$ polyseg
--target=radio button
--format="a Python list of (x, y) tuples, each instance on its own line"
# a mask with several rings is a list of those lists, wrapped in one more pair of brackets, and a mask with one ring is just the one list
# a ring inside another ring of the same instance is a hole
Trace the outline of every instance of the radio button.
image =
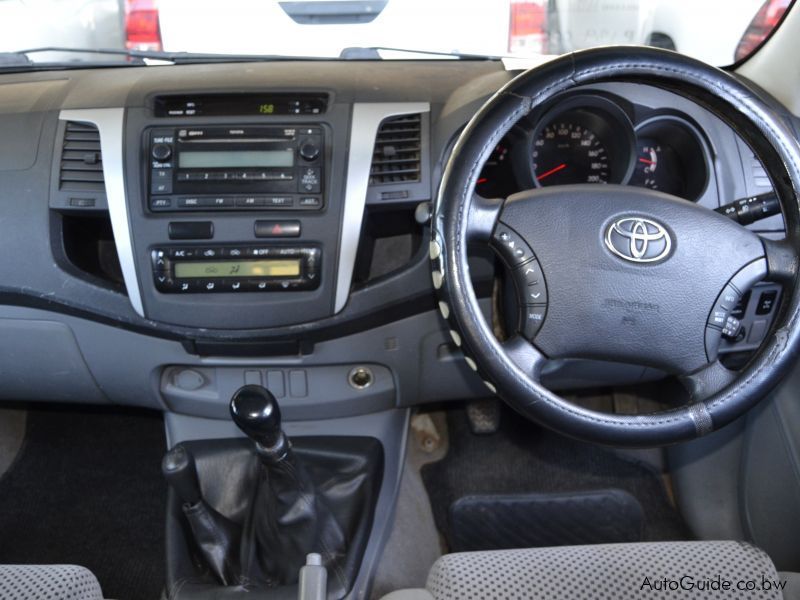
[(302, 170), (302, 173), (300, 183), (300, 190), (309, 193), (318, 193), (321, 189), (321, 184), (320, 180), (321, 174), (321, 169), (317, 167), (309, 167)]
[(184, 197), (182, 198), (178, 198), (177, 203), (178, 208), (197, 208), (203, 206), (201, 202), (201, 198), (195, 197)]
[(294, 206), (294, 198), (292, 197), (282, 196), (284, 197), (269, 197), (265, 198), (265, 205), (269, 208), (290, 208)]
[(153, 169), (151, 173), (151, 193), (158, 194), (162, 193), (167, 194), (172, 193), (172, 169)]
[(299, 207), (307, 209), (313, 209), (321, 207), (322, 203), (321, 198), (317, 197), (302, 197), (299, 201)]
[(172, 194), (172, 183), (171, 179), (169, 180), (161, 181), (154, 179), (151, 182), (151, 194)]
[(216, 196), (218, 197), (201, 198), (201, 206), (216, 208), (226, 208), (235, 206), (234, 198), (225, 196)]
[(172, 197), (158, 197), (156, 198), (150, 198), (150, 206), (151, 210), (166, 210), (172, 207)]
[(265, 197), (258, 197), (250, 196), (248, 197), (241, 197), (235, 199), (235, 206), (242, 208), (248, 208), (263, 207), (266, 203)]

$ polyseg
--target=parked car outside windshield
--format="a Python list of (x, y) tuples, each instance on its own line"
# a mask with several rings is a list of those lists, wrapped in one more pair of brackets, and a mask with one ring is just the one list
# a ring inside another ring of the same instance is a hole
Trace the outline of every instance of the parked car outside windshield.
[[(52, 46), (80, 49), (102, 49), (310, 57), (389, 58), (420, 57), (391, 49), (443, 54), (522, 57), (557, 54), (608, 44), (644, 44), (672, 49), (716, 65), (731, 64), (752, 52), (780, 21), (791, 0), (281, 0), (127, 0), (0, 0), (0, 52), (10, 52)], [(48, 52), (29, 55), (33, 61), (75, 61), (94, 60), (86, 55)]]

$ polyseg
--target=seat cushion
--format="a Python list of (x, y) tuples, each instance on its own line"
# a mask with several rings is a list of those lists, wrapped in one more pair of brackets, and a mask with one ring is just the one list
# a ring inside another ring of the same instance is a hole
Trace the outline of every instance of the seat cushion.
[[(616, 600), (669, 597), (686, 598), (743, 598), (780, 599), (784, 597), (778, 587), (779, 577), (772, 562), (764, 552), (748, 544), (729, 541), (713, 542), (676, 542), (596, 545), (448, 554), (442, 557), (432, 567), (426, 587), (436, 600), (472, 598), (491, 599), (582, 599), (607, 598)], [(729, 588), (707, 589), (707, 585), (721, 586), (728, 582)]]
[(68, 565), (0, 565), (0, 599), (5, 600), (104, 600), (98, 581), (90, 571), (80, 566)]

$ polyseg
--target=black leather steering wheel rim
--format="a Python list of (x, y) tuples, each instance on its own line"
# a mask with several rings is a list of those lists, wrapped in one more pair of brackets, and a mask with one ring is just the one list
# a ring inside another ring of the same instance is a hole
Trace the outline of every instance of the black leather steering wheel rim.
[[(798, 262), (796, 248), (800, 247), (800, 145), (778, 114), (752, 89), (728, 73), (673, 52), (642, 47), (608, 47), (568, 54), (519, 75), (487, 101), (462, 132), (447, 162), (434, 210), (431, 246), (433, 282), (440, 299), (440, 310), (450, 326), (454, 342), (462, 349), (468, 364), (480, 374), (489, 388), (523, 416), (562, 433), (586, 441), (621, 446), (659, 446), (692, 439), (723, 427), (749, 410), (779, 382), (793, 364), (800, 341), (800, 293), (797, 286)], [(494, 147), (516, 122), (560, 93), (582, 85), (609, 81), (639, 82), (673, 90), (711, 110), (747, 141), (764, 163), (782, 205), (786, 226), (786, 242), (763, 242), (768, 278), (784, 284), (783, 300), (771, 333), (751, 360), (735, 377), (717, 365), (686, 381), (693, 400), (686, 406), (648, 415), (617, 415), (595, 412), (572, 404), (542, 386), (537, 375), (543, 357), (523, 345), (499, 343), (483, 315), (470, 281), (467, 259), (468, 228), (488, 218), (473, 192), (480, 170)]]

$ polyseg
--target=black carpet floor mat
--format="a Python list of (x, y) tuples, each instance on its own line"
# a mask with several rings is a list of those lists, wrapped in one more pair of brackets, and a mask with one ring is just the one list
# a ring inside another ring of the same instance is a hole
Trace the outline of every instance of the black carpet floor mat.
[[(481, 494), (522, 494), (583, 492), (614, 489), (625, 491), (638, 501), (643, 510), (642, 540), (648, 541), (686, 540), (692, 538), (688, 528), (670, 503), (662, 480), (655, 471), (639, 463), (622, 458), (609, 449), (569, 439), (527, 422), (524, 418), (505, 408), (502, 413), (500, 432), (492, 435), (478, 436), (471, 433), (464, 410), (448, 410), (449, 451), (443, 460), (425, 465), (422, 470), (422, 477), (431, 500), (435, 521), (451, 548), (459, 546), (459, 535), (454, 531), (449, 512), (452, 504), (463, 497)], [(564, 536), (563, 544), (571, 543), (571, 536)]]
[(119, 410), (49, 407), (28, 412), (26, 437), (19, 455), (0, 481), (0, 564), (76, 564), (89, 568), (99, 579), (105, 597), (121, 600), (158, 600), (165, 579), (164, 536), (165, 524), (166, 488), (160, 473), (160, 461), (165, 449), (163, 421), (158, 413)]

